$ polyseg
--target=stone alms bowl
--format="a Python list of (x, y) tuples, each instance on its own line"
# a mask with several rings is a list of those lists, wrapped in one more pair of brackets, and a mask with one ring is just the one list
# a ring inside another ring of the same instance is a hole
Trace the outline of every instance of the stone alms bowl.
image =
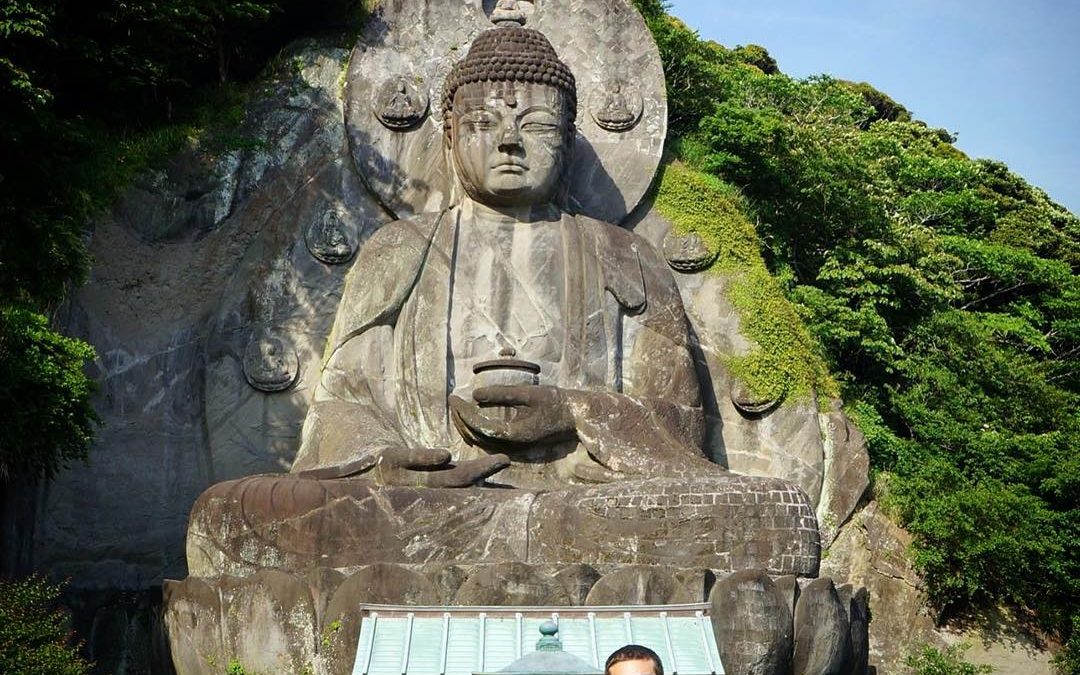
[(474, 377), (472, 385), (474, 390), (483, 387), (493, 386), (538, 385), (539, 381), (540, 366), (532, 362), (514, 358), (500, 358), (476, 363), (473, 368)]

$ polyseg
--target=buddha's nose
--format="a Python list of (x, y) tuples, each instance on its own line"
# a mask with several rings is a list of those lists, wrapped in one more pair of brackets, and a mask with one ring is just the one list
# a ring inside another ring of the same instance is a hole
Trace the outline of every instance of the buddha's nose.
[(499, 145), (500, 149), (506, 147), (521, 147), (521, 135), (516, 123), (511, 122), (504, 125), (500, 131), (499, 140)]

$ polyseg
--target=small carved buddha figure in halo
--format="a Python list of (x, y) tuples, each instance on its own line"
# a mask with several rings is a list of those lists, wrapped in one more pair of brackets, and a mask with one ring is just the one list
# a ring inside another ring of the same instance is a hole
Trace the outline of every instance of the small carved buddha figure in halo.
[(723, 471), (701, 455), (703, 426), (699, 387), (690, 353), (688, 325), (671, 272), (646, 242), (617, 226), (566, 213), (562, 207), (577, 101), (574, 77), (541, 33), (505, 23), (480, 35), (448, 77), (443, 98), (446, 141), (460, 194), (450, 210), (388, 224), (367, 242), (348, 281), (319, 390), (305, 426), (303, 444), (293, 472), (325, 479), (364, 474), (383, 484), (471, 486), (500, 471), (496, 483), (529, 488)]

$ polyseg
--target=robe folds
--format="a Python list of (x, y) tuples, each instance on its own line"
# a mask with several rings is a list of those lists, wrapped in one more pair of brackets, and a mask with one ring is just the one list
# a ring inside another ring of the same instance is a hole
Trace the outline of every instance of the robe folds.
[[(460, 448), (462, 441), (449, 417), (448, 398), (453, 389), (453, 358), (449, 342), (455, 259), (470, 252), (456, 250), (461, 212), (454, 208), (384, 225), (365, 244), (349, 272), (328, 346), (320, 379), (305, 424), (293, 472), (325, 470), (346, 475), (365, 469), (379, 450), (387, 447)], [(550, 227), (560, 227), (563, 250), (564, 320), (559, 382), (544, 382), (561, 388), (626, 395), (648, 409), (652, 401), (665, 410), (659, 425), (677, 409), (680, 422), (665, 431), (679, 444), (699, 449), (703, 441), (700, 387), (692, 355), (690, 329), (672, 273), (648, 243), (625, 229), (582, 216), (565, 214)]]

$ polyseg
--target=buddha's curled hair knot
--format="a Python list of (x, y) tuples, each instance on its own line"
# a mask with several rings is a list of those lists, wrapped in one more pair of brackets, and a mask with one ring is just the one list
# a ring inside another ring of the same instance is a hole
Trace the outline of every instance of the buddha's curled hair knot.
[(571, 121), (576, 119), (577, 108), (576, 81), (570, 69), (562, 62), (546, 37), (538, 31), (518, 26), (504, 26), (482, 32), (474, 41), (465, 58), (455, 64), (447, 78), (443, 89), (442, 104), (445, 126), (449, 131), (454, 95), (461, 86), (476, 82), (499, 82), (512, 81), (552, 85), (561, 90), (565, 96)]

